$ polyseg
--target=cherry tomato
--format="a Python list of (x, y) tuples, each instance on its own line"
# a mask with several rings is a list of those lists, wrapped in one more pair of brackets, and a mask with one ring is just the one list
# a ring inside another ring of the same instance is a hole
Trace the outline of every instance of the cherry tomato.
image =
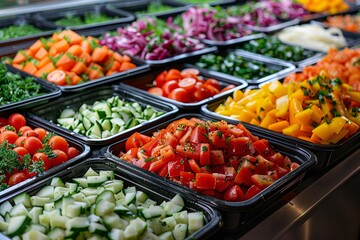
[(38, 138), (31, 136), (33, 137), (30, 137), (26, 138), (24, 142), (24, 146), (32, 156), (34, 154), (40, 149), (44, 147), (43, 146), (41, 142)]
[(23, 147), (16, 147), (12, 150), (18, 154), (20, 159), (22, 159), (25, 155), (29, 153), (27, 149)]
[(38, 137), (38, 136), (35, 131), (31, 129), (32, 130), (26, 130), (25, 133), (24, 131), (22, 135), (26, 137), (32, 137), (30, 136), (34, 137)]
[(165, 76), (166, 78), (167, 71), (165, 71), (161, 72), (155, 79), (155, 82), (154, 83), (156, 86), (161, 88), (166, 81)]
[(211, 96), (209, 91), (208, 90), (208, 89), (200, 87), (200, 88), (195, 91), (193, 95), (195, 101), (197, 102), (207, 98)]
[(64, 138), (60, 136), (54, 136), (49, 140), (48, 144), (53, 150), (58, 149), (64, 152), (67, 152), (68, 150), (68, 143), (65, 138)]
[(48, 170), (48, 169), (52, 168), (52, 163), (46, 155), (45, 153), (35, 153), (32, 158), (32, 161), (35, 162), (43, 161), (44, 165), (44, 170)]
[(19, 146), (23, 147), (24, 145), (25, 139), (28, 137), (22, 136), (18, 138), (15, 142), (16, 145)]
[(201, 73), (200, 72), (198, 69), (194, 68), (185, 68), (187, 69), (183, 69), (181, 72), (181, 74), (184, 78), (188, 77), (192, 77), (197, 76)]
[(1, 131), (0, 138), (0, 144), (4, 142), (5, 140), (10, 144), (14, 144), (18, 138), (18, 136), (14, 131), (6, 130), (2, 132)]
[(231, 84), (227, 86), (220, 91), (221, 93), (227, 91), (236, 87), (235, 85)]
[(153, 88), (149, 88), (147, 91), (151, 94), (158, 96), (163, 96), (164, 93), (163, 92), (162, 88), (158, 87), (151, 87)]
[(74, 147), (69, 147), (67, 153), (68, 159), (70, 159), (74, 158), (79, 155), (79, 151)]
[(177, 69), (170, 69), (167, 73), (165, 79), (167, 80), (165, 81), (178, 80), (182, 78), (180, 71)]
[(0, 118), (0, 127), (6, 126), (8, 124), (8, 120), (5, 118)]
[(175, 89), (178, 88), (178, 81), (174, 80), (170, 80), (172, 81), (167, 81), (162, 87), (163, 92), (164, 96), (168, 96), (169, 93)]
[(47, 132), (45, 129), (41, 128), (35, 128), (34, 130), (40, 140), (42, 141), (45, 136), (46, 136)]
[(57, 155), (56, 156), (55, 158), (51, 158), (50, 161), (52, 161), (52, 165), (53, 167), (56, 166), (60, 165), (60, 164), (65, 162), (69, 159), (68, 158), (66, 154), (66, 153), (58, 149), (53, 150), (53, 153)]
[(66, 73), (62, 70), (55, 70), (51, 72), (47, 75), (47, 80), (50, 82), (54, 83), (54, 84), (62, 86), (62, 85), (66, 85)]
[(210, 78), (206, 80), (204, 84), (205, 85), (211, 85), (216, 88), (216, 89), (220, 91), (221, 89), (221, 87), (218, 81), (214, 79), (210, 79)]
[(26, 173), (18, 172), (11, 175), (11, 176), (8, 183), (11, 187), (12, 186), (21, 182), (27, 179), (26, 175), (24, 174)]
[(217, 89), (217, 88), (212, 85), (208, 84), (208, 85), (205, 84), (201, 87), (207, 89), (209, 92), (211, 96), (213, 96), (221, 92)]
[(179, 81), (178, 86), (181, 88), (185, 89), (187, 92), (191, 92), (195, 90), (196, 82), (197, 81), (193, 78), (185, 78), (180, 80)]
[(229, 201), (235, 202), (244, 200), (245, 197), (243, 192), (239, 186), (237, 185), (235, 185), (231, 187), (224, 193), (224, 200)]
[(8, 124), (12, 126), (18, 131), (21, 127), (26, 125), (26, 120), (24, 116), (18, 113), (13, 113), (15, 114), (10, 115), (8, 119)]
[(23, 135), (24, 135), (24, 131), (25, 132), (28, 130), (32, 130), (32, 128), (28, 126), (22, 126), (18, 131), (19, 135), (21, 133)]
[(190, 102), (191, 98), (190, 94), (184, 89), (182, 88), (177, 88), (175, 89), (169, 93), (168, 98), (178, 101), (183, 102), (185, 103)]

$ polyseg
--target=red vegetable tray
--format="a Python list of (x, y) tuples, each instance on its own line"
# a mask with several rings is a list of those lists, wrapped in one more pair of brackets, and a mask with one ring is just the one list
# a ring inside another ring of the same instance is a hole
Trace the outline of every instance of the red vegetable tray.
[[(278, 180), (258, 194), (248, 200), (237, 202), (224, 201), (219, 199), (201, 194), (189, 188), (162, 177), (122, 160), (118, 157), (120, 152), (125, 152), (125, 140), (113, 144), (108, 147), (105, 156), (111, 159), (118, 160), (119, 165), (123, 168), (133, 172), (145, 179), (151, 179), (151, 181), (166, 188), (176, 189), (180, 192), (184, 192), (196, 198), (201, 202), (220, 210), (223, 216), (224, 222), (223, 230), (228, 232), (237, 230), (244, 216), (253, 212), (270, 206), (275, 200), (280, 198), (285, 191), (289, 188), (300, 182), (305, 175), (305, 174), (316, 162), (316, 158), (313, 153), (297, 146), (291, 146), (280, 140), (273, 138), (267, 137), (270, 141), (271, 145), (273, 145), (275, 150), (289, 157), (294, 161), (300, 164), (300, 166)], [(183, 114), (170, 121), (165, 122), (161, 124), (140, 132), (141, 133), (150, 136), (157, 130), (165, 128), (170, 123), (178, 119), (195, 117), (200, 119), (209, 120), (215, 120), (199, 114)], [(255, 136), (264, 137), (262, 133), (258, 131), (251, 131)], [(228, 121), (230, 123), (234, 122)]]

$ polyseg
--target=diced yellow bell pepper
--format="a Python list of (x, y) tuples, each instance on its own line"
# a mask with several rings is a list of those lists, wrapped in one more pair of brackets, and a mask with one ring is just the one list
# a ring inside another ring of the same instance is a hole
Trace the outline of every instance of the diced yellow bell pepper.
[(231, 114), (240, 114), (240, 112), (244, 110), (244, 107), (242, 106), (240, 106), (236, 104), (232, 106), (227, 110), (229, 110)]
[(319, 106), (320, 105), (320, 101), (318, 100), (306, 100), (305, 103), (307, 105), (312, 105), (310, 106), (315, 105)]
[(295, 116), (296, 120), (302, 125), (307, 125), (312, 122), (310, 122), (312, 117), (313, 111), (313, 110), (309, 108), (301, 112), (296, 113)]
[(234, 90), (233, 97), (234, 101), (236, 101), (236, 102), (243, 98), (244, 97), (244, 93), (240, 90), (236, 90), (235, 92)]
[(256, 113), (259, 115), (262, 112), (267, 112), (273, 109), (274, 109), (274, 105), (272, 104), (268, 98), (264, 98), (266, 99), (259, 99), (259, 101), (257, 103)]
[(312, 132), (322, 140), (324, 141), (328, 141), (328, 140), (334, 133), (333, 129), (325, 122), (315, 128)]
[(275, 123), (276, 123), (276, 119), (275, 119), (269, 115), (266, 115), (262, 120), (260, 124), (261, 127), (268, 128), (269, 125)]
[(310, 138), (312, 142), (319, 143), (321, 142), (321, 140), (317, 135), (313, 133)]
[(300, 125), (301, 126), (299, 123), (295, 123), (293, 124), (292, 124), (288, 127), (284, 129), (283, 129), (282, 133), (283, 131), (283, 135), (284, 134), (296, 137), (297, 136), (300, 129)]
[(239, 116), (239, 118), (238, 119), (244, 122), (245, 122), (249, 123), (254, 117), (256, 119), (257, 118), (256, 114), (252, 112), (247, 110), (248, 109), (245, 109), (238, 114)]
[(289, 120), (291, 125), (297, 122), (296, 117), (295, 119), (295, 114), (300, 112), (304, 110), (303, 109), (300, 101), (296, 98), (290, 98), (289, 103)]
[(312, 106), (311, 107), (312, 111), (313, 109), (312, 120), (313, 121), (317, 123), (320, 123), (325, 115), (322, 110), (318, 107), (314, 105)]
[(254, 112), (254, 113), (256, 112), (257, 104), (260, 99), (256, 100), (254, 100), (249, 102), (245, 105), (247, 110)]
[(228, 106), (234, 101), (232, 97), (230, 96), (225, 100), (224, 105), (225, 106), (227, 107)]
[(220, 111), (216, 111), (216, 113), (217, 113), (224, 116), (230, 116), (231, 114), (232, 113), (228, 110), (222, 110)]
[[(276, 114), (277, 110), (275, 109), (274, 109), (270, 110), (270, 111), (265, 114), (267, 114), (273, 118), (277, 119), (275, 118), (277, 118)], [(288, 120), (287, 117), (283, 120)]]
[(278, 132), (282, 132), (283, 130), (284, 129), (288, 127), (289, 127), (289, 122), (287, 121), (281, 121), (268, 125), (268, 129)]
[(300, 130), (301, 132), (305, 132), (312, 133), (312, 131), (314, 128), (314, 127), (307, 125), (301, 125)]
[(349, 120), (350, 120), (356, 124), (360, 126), (360, 115), (359, 113), (356, 117), (350, 116), (349, 115)]
[(276, 117), (280, 118), (284, 118), (288, 115), (289, 105), (289, 99), (288, 95), (285, 95), (277, 99), (276, 100)]
[(274, 81), (273, 83), (272, 81), (268, 87), (269, 91), (274, 94), (277, 98), (285, 95), (286, 93), (287, 95), (287, 90), (283, 85), (283, 84), (278, 81)]
[(335, 133), (335, 134), (339, 134), (339, 133), (342, 129), (346, 123), (346, 120), (344, 118), (340, 117), (336, 117), (332, 119), (330, 124), (329, 125)]
[(347, 93), (350, 97), (351, 100), (356, 102), (359, 103), (360, 103), (360, 92), (348, 91)]
[(332, 107), (333, 107), (329, 100), (325, 98), (324, 101), (325, 102), (321, 104), (321, 108), (325, 116), (327, 115), (330, 120), (333, 116), (331, 112)]
[(250, 125), (251, 124), (258, 126), (261, 124), (255, 119), (253, 119), (250, 121)]
[(296, 98), (299, 100), (297, 101), (303, 102), (304, 96), (303, 91), (300, 89), (296, 90), (290, 97), (291, 98)]
[(350, 131), (347, 129), (342, 129), (338, 134), (334, 134), (329, 140), (329, 142), (336, 144), (338, 142), (342, 139), (346, 137), (344, 136), (347, 136)]

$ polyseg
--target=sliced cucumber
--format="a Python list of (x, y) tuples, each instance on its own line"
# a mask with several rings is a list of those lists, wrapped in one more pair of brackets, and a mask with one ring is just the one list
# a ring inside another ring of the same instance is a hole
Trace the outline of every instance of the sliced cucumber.
[(26, 229), (28, 225), (31, 221), (31, 219), (30, 217), (26, 215), (21, 215), (23, 216), (19, 216), (11, 217), (8, 228), (7, 233), (6, 231), (7, 236), (12, 237), (18, 236), (22, 234)]
[(22, 203), (26, 208), (30, 208), (31, 207), (30, 196), (30, 195), (24, 192), (25, 193), (22, 193), (14, 197), (13, 200), (15, 204), (16, 205), (20, 203)]
[(190, 234), (191, 234), (197, 231), (204, 226), (204, 216), (202, 212), (190, 212), (192, 213), (188, 213), (188, 230)]
[(187, 232), (187, 224), (177, 224), (174, 228), (172, 232), (175, 239), (176, 240), (182, 240), (186, 238)]

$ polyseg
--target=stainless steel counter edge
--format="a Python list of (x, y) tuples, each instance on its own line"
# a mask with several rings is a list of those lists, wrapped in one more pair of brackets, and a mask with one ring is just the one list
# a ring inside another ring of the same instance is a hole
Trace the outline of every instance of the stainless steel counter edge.
[[(311, 216), (311, 212), (315, 209), (333, 192), (338, 189), (347, 181), (351, 178), (360, 173), (360, 150), (357, 151), (345, 159), (306, 188), (288, 203), (269, 216), (263, 221), (249, 231), (240, 238), (241, 240), (248, 239), (279, 239), (297, 224), (301, 224)], [(358, 191), (355, 188), (354, 191)]]

